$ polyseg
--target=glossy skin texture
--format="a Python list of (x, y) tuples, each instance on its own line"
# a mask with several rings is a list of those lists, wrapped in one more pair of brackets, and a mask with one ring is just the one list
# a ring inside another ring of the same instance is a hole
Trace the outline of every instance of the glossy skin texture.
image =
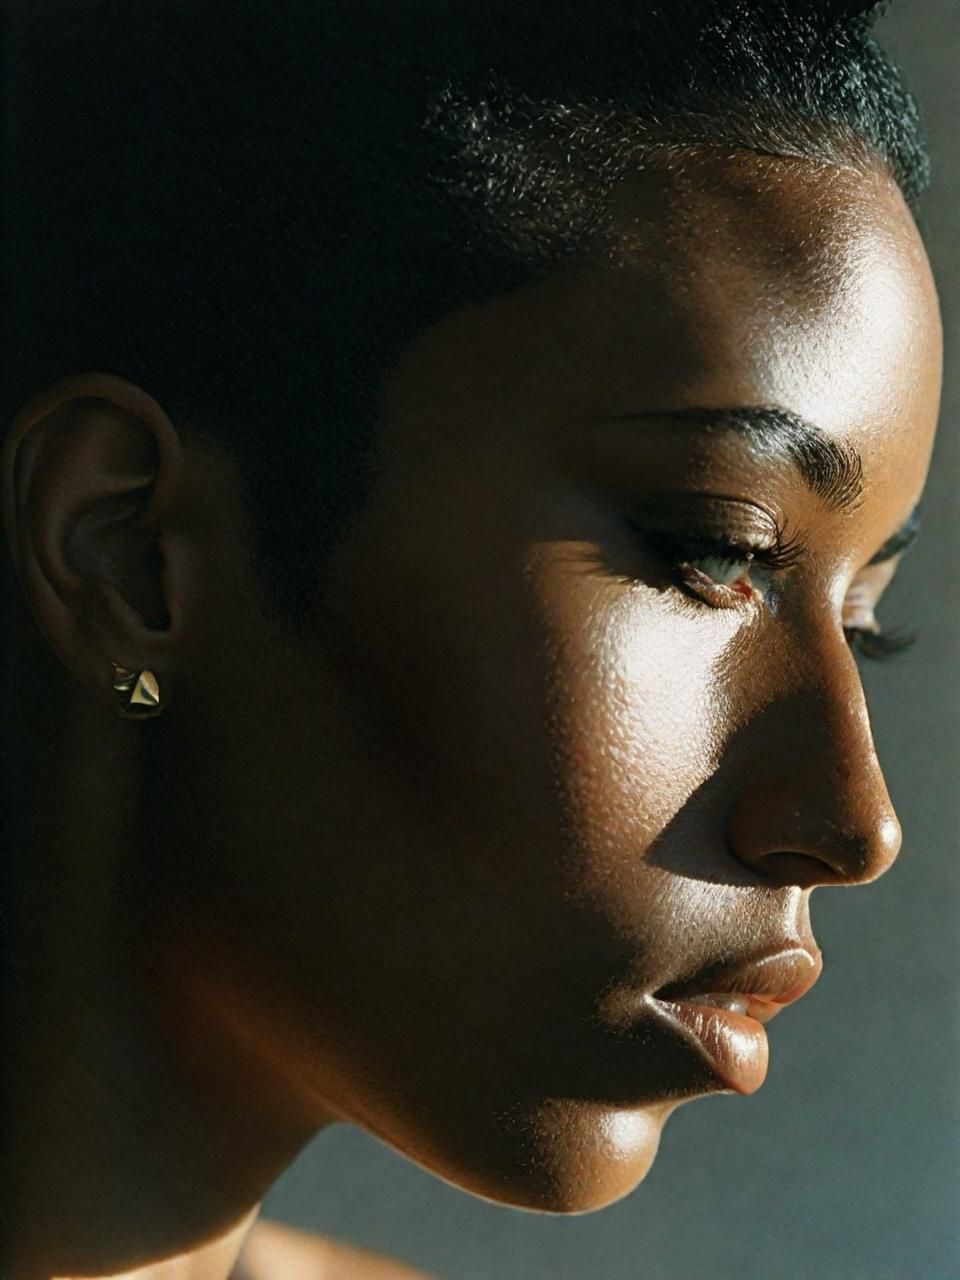
[[(909, 516), (922, 491), (937, 419), (941, 358), (938, 308), (923, 247), (897, 189), (886, 179), (802, 162), (695, 157), (675, 172), (642, 176), (619, 194), (610, 243), (536, 287), (450, 316), (410, 346), (386, 385), (382, 475), (372, 502), (334, 554), (331, 605), (304, 641), (260, 610), (238, 482), (225, 455), (181, 440), (159, 405), (112, 379), (67, 382), (29, 409), (4, 454), (15, 562), (35, 621), (66, 669), (56, 702), (140, 802), (121, 847), (152, 872), (131, 939), (116, 922), (97, 981), (128, 985), (146, 1021), (107, 998), (103, 1027), (124, 1027), (151, 1084), (135, 1087), (150, 1138), (213, 1195), (187, 1228), (159, 1213), (150, 1239), (189, 1254), (202, 1231), (238, 1223), (322, 1123), (356, 1122), (455, 1185), (504, 1204), (561, 1213), (595, 1210), (629, 1193), (651, 1168), (664, 1120), (679, 1103), (726, 1087), (694, 1044), (650, 1013), (648, 995), (711, 964), (790, 944), (814, 948), (807, 909), (812, 887), (872, 881), (895, 859), (901, 839), (872, 741), (860, 680), (842, 625), (864, 621), (891, 571), (866, 563)], [(743, 436), (636, 414), (779, 405), (862, 454), (861, 500), (841, 512), (810, 491), (794, 464), (751, 447)], [(645, 532), (763, 535), (773, 514), (807, 549), (793, 569), (724, 595), (685, 588)], [(167, 705), (160, 721), (134, 726), (116, 718), (108, 660), (155, 670)], [(147, 477), (157, 480), (144, 508), (105, 524), (88, 518)], [(121, 845), (101, 818), (91, 860)], [(150, 734), (149, 763), (130, 745)], [(85, 785), (110, 795), (94, 768)]]

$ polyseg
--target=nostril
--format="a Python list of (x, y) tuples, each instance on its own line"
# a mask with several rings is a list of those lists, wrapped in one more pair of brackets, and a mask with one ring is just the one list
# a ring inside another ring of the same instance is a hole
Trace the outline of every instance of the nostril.
[(774, 852), (763, 855), (757, 868), (766, 876), (780, 885), (797, 885), (803, 888), (810, 888), (822, 885), (841, 884), (859, 878), (851, 875), (849, 869), (840, 870), (825, 858), (798, 852)]

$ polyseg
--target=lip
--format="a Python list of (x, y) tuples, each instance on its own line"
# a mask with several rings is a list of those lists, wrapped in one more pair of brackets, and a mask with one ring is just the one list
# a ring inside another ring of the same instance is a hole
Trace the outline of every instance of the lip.
[[(822, 970), (822, 958), (819, 950), (792, 941), (736, 961), (711, 964), (686, 981), (667, 984), (648, 997), (653, 1012), (687, 1040), (694, 1039), (723, 1086), (741, 1094), (754, 1093), (764, 1082), (768, 1061), (768, 1045), (764, 1026), (786, 1006), (801, 998), (817, 982)], [(723, 1006), (724, 997), (728, 1004), (738, 1003), (737, 996), (746, 1003), (745, 1011)], [(717, 1004), (711, 1004), (709, 997), (717, 996)]]

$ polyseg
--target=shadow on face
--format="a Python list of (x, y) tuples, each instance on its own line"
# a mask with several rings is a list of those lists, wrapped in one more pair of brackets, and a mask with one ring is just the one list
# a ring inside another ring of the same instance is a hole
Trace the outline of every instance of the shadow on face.
[[(730, 1066), (724, 1026), (696, 1034), (665, 1015), (653, 993), (699, 972), (787, 949), (815, 955), (807, 911), (812, 887), (872, 880), (895, 858), (900, 835), (879, 768), (846, 628), (872, 618), (884, 580), (867, 564), (909, 518), (923, 489), (936, 419), (941, 365), (938, 309), (923, 250), (899, 193), (886, 179), (794, 161), (698, 158), (624, 186), (596, 254), (515, 295), (455, 313), (414, 342), (387, 384), (381, 477), (373, 500), (334, 558), (332, 599), (313, 648), (282, 654), (271, 687), (252, 696), (241, 734), (232, 711), (217, 730), (242, 741), (270, 710), (271, 758), (247, 751), (235, 770), (191, 760), (193, 806), (219, 826), (208, 847), (236, 850), (218, 890), (257, 924), (246, 955), (285, 984), (301, 1046), (296, 1067), (335, 1108), (449, 1180), (497, 1201), (564, 1213), (597, 1208), (627, 1193), (649, 1169), (663, 1120), (679, 1101), (719, 1089), (758, 1087), (767, 1063), (761, 1030), (739, 1028), (742, 1076)], [(858, 463), (844, 501), (811, 478), (810, 456)], [(747, 432), (736, 410), (773, 410), (800, 424), (793, 436), (758, 419)], [(604, 1022), (610, 993), (632, 997), (632, 1022)], [(264, 876), (263, 848), (283, 848)]]
[(257, 608), (240, 503), (224, 478), (203, 487), (205, 565), (178, 603), (178, 626), (192, 641), (193, 686), (156, 726), (144, 814), (151, 892), (146, 931), (180, 977), (180, 1018), (230, 1016), (270, 1047), (272, 1070), (311, 1108), (363, 1126), (443, 1178), (491, 1200), (551, 1212), (588, 1212), (626, 1195), (649, 1170), (666, 1116), (680, 1103), (710, 1092), (759, 1088), (768, 1062), (762, 1022), (815, 978), (819, 959), (807, 912), (813, 887), (871, 881), (896, 857), (900, 834), (875, 753), (849, 631), (870, 628), (897, 556), (869, 564), (908, 522), (923, 489), (938, 411), (940, 324), (925, 254), (903, 200), (888, 179), (804, 162), (699, 154), (625, 184), (591, 255), (510, 296), (455, 312), (408, 347), (385, 384), (380, 473), (372, 499), (333, 553), (324, 610), (305, 639)]

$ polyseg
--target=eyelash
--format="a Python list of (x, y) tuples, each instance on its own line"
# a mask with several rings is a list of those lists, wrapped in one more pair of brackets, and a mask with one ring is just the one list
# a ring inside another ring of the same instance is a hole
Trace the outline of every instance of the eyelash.
[[(634, 533), (643, 536), (676, 571), (683, 564), (706, 558), (713, 558), (725, 563), (753, 565), (771, 571), (783, 571), (796, 565), (808, 551), (797, 536), (787, 540), (781, 530), (777, 529), (775, 543), (768, 547), (734, 542), (701, 534), (675, 535), (641, 530), (633, 522), (629, 522)], [(859, 655), (872, 660), (886, 660), (911, 648), (917, 639), (916, 633), (908, 633), (898, 629), (875, 631), (862, 627), (843, 627), (849, 646)]]
[[(794, 566), (806, 555), (807, 549), (797, 536), (787, 540), (782, 530), (777, 529), (774, 545), (768, 546), (737, 542), (700, 533), (678, 535), (647, 531), (643, 536), (676, 567), (683, 562), (691, 562), (697, 559), (712, 558), (731, 564), (749, 564), (771, 571), (783, 571)], [(641, 533), (636, 527), (634, 532)]]
[(899, 629), (875, 632), (865, 628), (849, 627), (844, 629), (849, 644), (854, 651), (871, 660), (884, 660), (908, 650), (916, 643), (917, 636), (915, 632), (905, 632)]

